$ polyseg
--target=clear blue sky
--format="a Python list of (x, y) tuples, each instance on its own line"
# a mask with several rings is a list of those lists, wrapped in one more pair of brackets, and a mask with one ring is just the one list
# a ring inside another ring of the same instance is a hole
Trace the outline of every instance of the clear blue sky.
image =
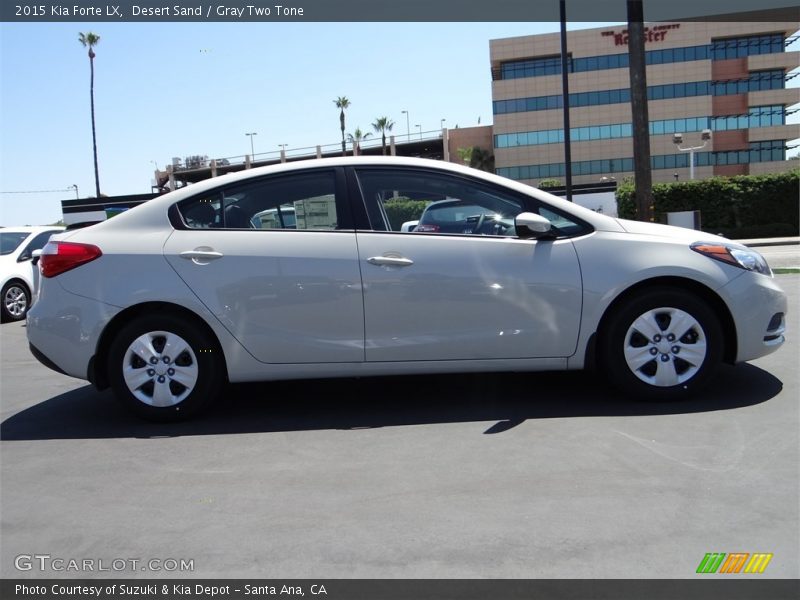
[[(492, 123), (489, 39), (558, 30), (558, 23), (374, 23), (370, 24), (322, 23), (164, 23), (70, 23), (0, 24), (0, 192), (63, 190), (77, 183), (81, 197), (94, 195), (89, 99), (89, 63), (86, 50), (78, 43), (78, 33), (91, 31), (101, 36), (95, 61), (95, 99), (101, 191), (109, 195), (149, 192), (155, 161), (162, 170), (171, 158), (197, 154), (223, 158), (251, 153), (246, 132), (256, 131), (255, 152), (278, 151), (278, 144), (301, 147), (340, 141), (338, 112), (332, 100), (344, 94), (353, 104), (347, 112), (347, 131), (368, 130), (376, 117), (387, 116), (396, 122), (394, 134), (405, 134), (407, 121), (401, 110), (409, 110), (412, 131), (437, 129), (443, 117), (449, 127)], [(61, 218), (60, 199), (74, 197), (72, 190), (52, 193), (0, 194), (0, 225), (51, 223)], [(575, 29), (598, 24), (574, 24)]]
[[(407, 121), (401, 111), (409, 110), (412, 130), (435, 131), (444, 117), (449, 127), (492, 123), (489, 39), (556, 31), (559, 23), (373, 23), (369, 24), (321, 23), (94, 23), (0, 24), (0, 192), (0, 226), (51, 223), (61, 218), (60, 200), (75, 197), (67, 188), (76, 183), (82, 198), (95, 195), (89, 107), (89, 64), (86, 50), (78, 43), (78, 33), (92, 31), (102, 37), (96, 49), (95, 100), (101, 189), (107, 196), (149, 192), (156, 162), (163, 169), (171, 158), (199, 154), (213, 158), (249, 155), (250, 143), (244, 132), (256, 131), (255, 152), (277, 151), (279, 143), (294, 148), (340, 141), (338, 112), (332, 100), (344, 94), (353, 104), (347, 112), (347, 131), (368, 130), (376, 117), (387, 116), (396, 122), (394, 134), (405, 134)], [(573, 30), (607, 24), (573, 23)]]

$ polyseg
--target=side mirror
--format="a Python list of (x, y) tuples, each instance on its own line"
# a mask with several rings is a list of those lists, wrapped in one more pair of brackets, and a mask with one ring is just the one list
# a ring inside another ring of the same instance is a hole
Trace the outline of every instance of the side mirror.
[(528, 238), (537, 238), (552, 236), (552, 226), (549, 220), (537, 214), (524, 212), (517, 215), (514, 220), (515, 229), (518, 237), (525, 239)]
[(38, 249), (33, 251), (31, 257), (32, 263), (34, 266), (38, 264), (40, 257), (42, 253), (42, 249)]
[(419, 222), (418, 220), (414, 220), (410, 221), (407, 221), (401, 224), (401, 232), (413, 232), (416, 228)]

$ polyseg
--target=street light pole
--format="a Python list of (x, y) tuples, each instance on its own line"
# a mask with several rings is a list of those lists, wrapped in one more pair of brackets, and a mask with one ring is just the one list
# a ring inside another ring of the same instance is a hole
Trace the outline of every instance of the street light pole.
[(250, 138), (251, 148), (251, 159), (254, 159), (254, 149), (253, 136), (257, 135), (257, 132), (250, 132), (244, 134)]
[(419, 133), (420, 141), (422, 138), (421, 125), (419, 124), (415, 124), (415, 127), (419, 129)]
[(690, 181), (695, 179), (695, 151), (704, 149), (708, 144), (712, 136), (712, 131), (709, 129), (704, 129), (701, 133), (701, 139), (704, 143), (700, 146), (696, 146), (684, 148), (679, 145), (683, 142), (683, 133), (675, 133), (673, 136), (673, 142), (679, 151), (684, 152), (689, 152)]
[(402, 110), (401, 113), (406, 115), (407, 125), (407, 141), (410, 141), (410, 127), (409, 112), (406, 110)]
[(74, 188), (76, 195), (76, 199), (79, 199), (79, 195), (78, 186), (77, 184), (73, 184), (69, 187)]
[(444, 129), (444, 124), (446, 120), (446, 118), (442, 118), (441, 120), (440, 118), (440, 129)]

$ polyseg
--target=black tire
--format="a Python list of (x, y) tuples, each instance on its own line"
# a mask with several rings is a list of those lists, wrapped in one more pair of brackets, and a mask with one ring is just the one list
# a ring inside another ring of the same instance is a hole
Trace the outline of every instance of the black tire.
[[(117, 334), (110, 347), (108, 362), (108, 379), (117, 399), (142, 418), (153, 421), (176, 421), (188, 419), (202, 411), (218, 396), (225, 379), (223, 362), (215, 340), (201, 328), (179, 316), (166, 315), (140, 317), (125, 327)], [(141, 349), (141, 343), (149, 342), (154, 354), (149, 351), (133, 352), (132, 346), (135, 341)], [(192, 385), (184, 385), (193, 377)]]
[(11, 280), (2, 289), (0, 296), (0, 316), (3, 322), (16, 321), (24, 320), (31, 303), (31, 293), (27, 286), (23, 282), (16, 280)]
[(723, 346), (723, 335), (720, 323), (714, 312), (704, 300), (689, 292), (672, 288), (653, 288), (631, 297), (615, 308), (601, 331), (599, 364), (606, 372), (612, 384), (627, 394), (637, 399), (663, 401), (674, 401), (689, 397), (708, 383), (721, 361)]

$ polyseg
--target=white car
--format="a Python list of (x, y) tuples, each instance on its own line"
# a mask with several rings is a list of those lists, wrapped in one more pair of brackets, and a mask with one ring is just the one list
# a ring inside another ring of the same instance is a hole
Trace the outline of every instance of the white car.
[(33, 251), (42, 249), (52, 234), (62, 232), (65, 228), (56, 226), (43, 226), (41, 227), (9, 227), (0, 229), (0, 296), (2, 300), (0, 312), (3, 321), (16, 321), (24, 319), (33, 299), (36, 288), (37, 268), (33, 259)]
[[(114, 390), (116, 396), (142, 417), (160, 420), (185, 418), (206, 406), (227, 382), (342, 376), (390, 375), (439, 372), (572, 370), (595, 367), (629, 395), (662, 399), (681, 399), (706, 385), (720, 362), (737, 363), (769, 354), (782, 345), (787, 300), (761, 255), (739, 244), (701, 231), (610, 218), (523, 184), (466, 167), (437, 161), (390, 157), (359, 157), (302, 161), (254, 169), (203, 182), (153, 199), (106, 222), (56, 236), (43, 250), (41, 296), (28, 315), (27, 333), (34, 356), (54, 369)], [(449, 201), (453, 230), (442, 221), (438, 230), (393, 231), (384, 204), (399, 196)], [(252, 217), (272, 211), (296, 215), (292, 223)]]

